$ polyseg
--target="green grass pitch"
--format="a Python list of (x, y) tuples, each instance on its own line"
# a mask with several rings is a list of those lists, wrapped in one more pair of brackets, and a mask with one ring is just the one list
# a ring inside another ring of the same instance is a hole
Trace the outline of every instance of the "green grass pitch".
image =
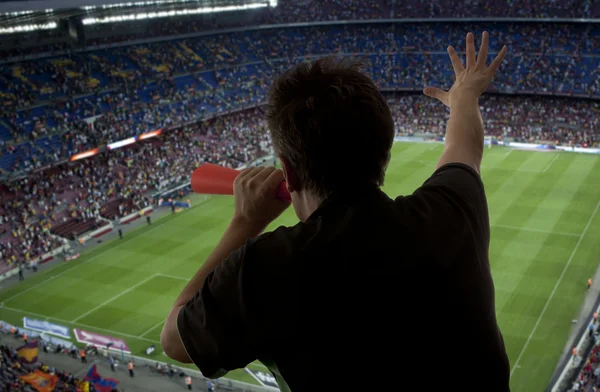
[[(586, 292), (586, 280), (594, 274), (600, 259), (600, 156), (551, 152), (545, 153), (494, 148), (486, 150), (482, 173), (488, 196), (492, 233), (490, 255), (496, 290), (496, 309), (511, 362), (513, 391), (533, 392), (542, 391), (551, 377), (571, 326), (571, 319), (576, 318)], [(22, 316), (46, 317), (59, 323), (125, 338), (135, 355), (143, 355), (142, 350), (150, 344), (158, 344), (162, 323), (173, 301), (191, 275), (198, 269), (220, 237), (232, 213), (233, 197), (211, 197), (191, 209), (125, 235), (125, 239), (98, 247), (76, 261), (65, 263), (0, 292), (0, 319), (20, 325)], [(443, 146), (436, 144), (397, 143), (393, 149), (393, 157), (388, 170), (385, 191), (391, 196), (410, 193), (432, 173)], [(292, 225), (297, 221), (291, 208), (275, 223)], [(241, 369), (230, 373), (227, 377), (254, 383), (253, 379)], [(167, 360), (159, 348), (153, 359)]]

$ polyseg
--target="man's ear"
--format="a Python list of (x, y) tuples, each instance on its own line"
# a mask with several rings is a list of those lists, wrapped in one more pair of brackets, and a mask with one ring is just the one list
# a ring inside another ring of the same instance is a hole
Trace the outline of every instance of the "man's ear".
[(289, 163), (285, 157), (279, 156), (279, 157), (286, 182), (287, 188), (290, 193), (301, 190), (301, 185), (298, 180), (296, 173)]

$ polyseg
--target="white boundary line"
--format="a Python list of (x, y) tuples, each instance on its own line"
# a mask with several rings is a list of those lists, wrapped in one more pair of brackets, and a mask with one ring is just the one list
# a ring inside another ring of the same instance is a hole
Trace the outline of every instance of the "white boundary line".
[(494, 227), (507, 229), (511, 230), (531, 232), (549, 234), (568, 236), (575, 237), (580, 237), (583, 235), (581, 234), (567, 232), (563, 232), (549, 231), (537, 229), (519, 227), (507, 225), (492, 224), (491, 227)]
[(155, 325), (140, 335), (138, 336), (143, 337), (150, 332), (159, 326), (164, 324), (166, 321), (166, 319), (165, 319)]
[(513, 151), (513, 150), (511, 147), (508, 152), (505, 154), (503, 158), (506, 159)]
[(549, 164), (544, 168), (543, 172), (545, 173), (557, 159), (558, 158), (560, 154), (558, 153), (556, 153), (555, 157), (551, 160)]
[[(105, 249), (101, 251), (97, 254), (86, 260), (62, 272), (43, 280), (40, 282), (24, 290), (19, 292), (12, 296), (4, 300), (3, 302), (6, 303), (17, 297), (30, 291), (42, 285), (67, 273), (80, 266), (88, 263), (110, 250), (112, 250), (125, 244), (128, 242), (119, 242), (116, 244), (112, 244), (110, 247), (105, 244)], [(153, 225), (153, 228), (148, 229), (146, 233), (153, 231), (153, 230), (162, 226), (162, 224), (158, 225)], [(49, 269), (47, 273), (51, 273), (56, 267)], [(133, 231), (139, 230), (142, 228), (138, 228)], [(76, 262), (75, 260), (70, 262)]]
[[(154, 275), (157, 276), (164, 277), (176, 280), (178, 280), (188, 281), (191, 280), (183, 277), (165, 274), (159, 273), (158, 273)], [(143, 337), (161, 325), (163, 325), (166, 321), (166, 319), (161, 321), (140, 335), (138, 336)]]
[(0, 306), (0, 309), (4, 309), (15, 312), (38, 317), (41, 318), (46, 318), (60, 322), (100, 331), (111, 334), (128, 337), (134, 339), (144, 340), (145, 341), (155, 343), (159, 343), (159, 341), (154, 340), (141, 337), (125, 333), (107, 329), (101, 328), (94, 326), (86, 324), (81, 323), (77, 323), (55, 317), (51, 317), (37, 313), (8, 307), (4, 306)]
[(524, 345), (511, 370), (510, 375), (511, 376), (516, 368), (517, 368), (522, 357), (531, 340), (537, 329), (546, 311), (558, 288), (580, 245), (582, 240), (587, 232), (597, 212), (600, 207), (600, 200), (599, 200), (583, 231), (572, 252), (565, 266), (548, 299), (529, 336)]
[(145, 279), (130, 287), (124, 291), (111, 298), (107, 300), (95, 307), (86, 312), (82, 315), (70, 321), (74, 323), (85, 317), (97, 310), (101, 308), (111, 302), (128, 293), (138, 287), (144, 284), (157, 276), (158, 275), (154, 274)]
[(190, 279), (178, 276), (171, 275), (159, 273), (156, 273), (155, 276), (159, 276), (173, 279), (180, 280), (189, 281)]

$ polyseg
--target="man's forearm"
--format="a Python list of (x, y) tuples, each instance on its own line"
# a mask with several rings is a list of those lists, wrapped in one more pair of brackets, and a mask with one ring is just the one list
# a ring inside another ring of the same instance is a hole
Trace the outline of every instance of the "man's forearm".
[(446, 143), (473, 143), (474, 146), (479, 147), (483, 150), (484, 131), (483, 126), (483, 122), (479, 106), (478, 98), (473, 95), (465, 95), (453, 101), (450, 107), (450, 117), (446, 129)]
[(471, 166), (479, 172), (483, 151), (484, 132), (482, 116), (480, 112), (478, 98), (473, 95), (465, 95), (452, 101), (450, 107), (450, 117), (446, 127), (445, 146), (444, 152), (439, 162), (438, 167), (450, 162), (463, 162)]

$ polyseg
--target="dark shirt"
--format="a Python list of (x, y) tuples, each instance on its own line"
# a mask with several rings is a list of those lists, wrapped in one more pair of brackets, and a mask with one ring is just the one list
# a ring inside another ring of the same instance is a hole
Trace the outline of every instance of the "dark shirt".
[(226, 371), (244, 367), (257, 358), (268, 364), (281, 384), (281, 376), (292, 391), (333, 390), (346, 391), (364, 389), (364, 380), (397, 383), (401, 390), (421, 390), (431, 383), (447, 389), (466, 391), (509, 391), (509, 366), (502, 336), (496, 322), (493, 284), (488, 256), (490, 233), (487, 203), (481, 179), (475, 171), (463, 164), (449, 164), (439, 169), (412, 195), (392, 200), (376, 187), (331, 196), (304, 222), (289, 228), (282, 227), (253, 239), (231, 254), (207, 279), (203, 288), (179, 313), (178, 329), (188, 354), (205, 376), (218, 377)]

